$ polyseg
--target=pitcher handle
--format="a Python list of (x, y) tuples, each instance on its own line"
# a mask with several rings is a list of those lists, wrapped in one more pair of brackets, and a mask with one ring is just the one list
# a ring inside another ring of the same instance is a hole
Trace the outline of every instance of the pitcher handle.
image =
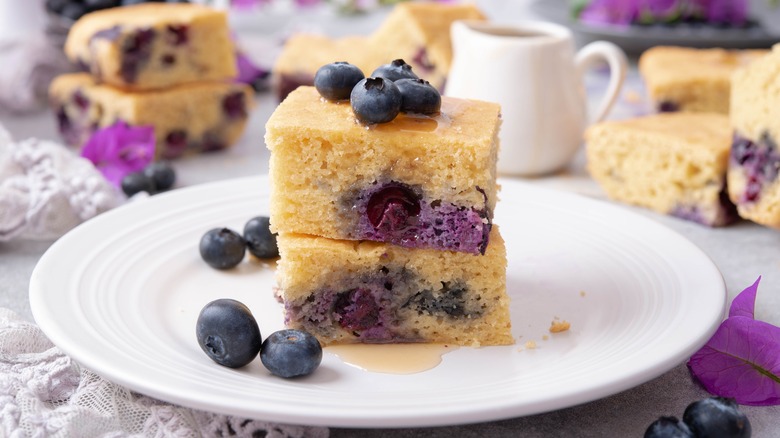
[(627, 69), (627, 61), (625, 53), (615, 44), (605, 41), (596, 41), (588, 44), (580, 49), (577, 53), (575, 59), (575, 64), (581, 78), (584, 78), (585, 69), (589, 67), (593, 62), (600, 60), (605, 60), (609, 66), (610, 74), (610, 80), (605, 94), (600, 103), (595, 117), (590, 123), (598, 123), (604, 119), (614, 104), (624, 82)]

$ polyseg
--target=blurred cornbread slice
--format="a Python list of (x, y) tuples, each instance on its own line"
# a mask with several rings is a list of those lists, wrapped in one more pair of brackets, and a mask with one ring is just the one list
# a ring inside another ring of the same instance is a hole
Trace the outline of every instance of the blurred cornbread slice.
[(776, 45), (770, 53), (736, 72), (733, 78), (731, 101), (731, 123), (734, 130), (734, 135), (728, 174), (729, 193), (741, 216), (764, 225), (780, 228), (780, 185), (777, 178), (780, 167), (780, 152), (777, 145), (780, 140), (780, 45)]
[(408, 2), (397, 5), (382, 24), (369, 38), (369, 44), (384, 52), (389, 59), (402, 58), (413, 67), (413, 71), (422, 78), (426, 79), (438, 88), (442, 89), (452, 61), (452, 46), (450, 34), (450, 25), (457, 20), (485, 20), (484, 14), (473, 4), (443, 4), (432, 2)]
[(303, 86), (295, 90), (280, 104), (267, 122), (265, 140), (271, 152), (270, 175), (272, 181), (270, 210), (271, 226), (275, 232), (310, 234), (336, 239), (385, 241), (408, 247), (423, 247), (479, 253), (487, 246), (497, 194), (496, 171), (500, 109), (498, 104), (443, 97), (440, 115), (433, 116), (401, 114), (391, 122), (367, 127), (358, 123), (348, 102), (336, 103), (324, 100), (314, 87)]
[(334, 62), (346, 62), (358, 66), (367, 76), (376, 67), (392, 60), (386, 60), (382, 54), (372, 49), (368, 44), (368, 38), (361, 36), (351, 36), (340, 38), (331, 38), (323, 35), (303, 33), (299, 33), (291, 36), (285, 43), (284, 48), (275, 62), (272, 74), (273, 88), (279, 101), (283, 100), (290, 92), (303, 85), (312, 85), (315, 73), (321, 66)]
[(710, 226), (724, 226), (738, 219), (734, 206), (728, 199), (725, 184), (731, 138), (731, 131), (728, 116), (712, 113), (665, 113), (627, 120), (602, 122), (593, 126), (586, 131), (587, 166), (590, 173), (611, 199), (648, 208), (653, 210)]
[(766, 54), (767, 50), (727, 50), (718, 48), (708, 49), (700, 49), (670, 46), (656, 46), (644, 52), (639, 58), (639, 69), (645, 83), (649, 95), (658, 111), (665, 112), (679, 111), (684, 112), (714, 112), (728, 115), (730, 103), (731, 76), (735, 70)]
[(52, 83), (49, 91), (50, 101), (57, 118), (60, 132), (67, 143), (74, 146), (82, 146), (95, 130), (123, 121), (132, 126), (150, 125), (154, 127), (157, 158), (174, 158), (188, 152), (210, 151), (227, 148), (236, 142), (243, 132), (253, 100), (253, 90), (244, 84), (224, 82), (199, 82), (146, 92), (128, 92), (106, 85), (99, 84), (87, 73), (75, 73), (58, 76)]
[(467, 346), (512, 344), (509, 301), (506, 291), (506, 249), (497, 227), (492, 228), (489, 248), (484, 255), (426, 249), (411, 249), (375, 242), (341, 241), (295, 234), (279, 234), (278, 239), (280, 254), (276, 276), (285, 305), (285, 322), (288, 327), (303, 329), (313, 334), (324, 344), (353, 343), (388, 343), (413, 342), (446, 343)]
[(100, 10), (87, 14), (77, 21), (70, 30), (64, 47), (66, 55), (72, 62), (82, 65), (100, 82), (127, 89), (136, 90), (158, 89), (194, 81), (230, 80), (237, 75), (234, 43), (231, 41), (226, 12), (195, 4), (179, 3), (147, 3)]
[(287, 41), (272, 70), (274, 89), (280, 101), (299, 85), (312, 85), (315, 73), (323, 64), (342, 61), (357, 65), (367, 77), (379, 66), (400, 58), (412, 66), (413, 70), (419, 77), (427, 80), (437, 88), (442, 89), (451, 64), (452, 52), (449, 26), (457, 19), (485, 19), (484, 15), (474, 5), (408, 2), (396, 5), (380, 27), (370, 36), (350, 36), (337, 38), (308, 34), (294, 35)]

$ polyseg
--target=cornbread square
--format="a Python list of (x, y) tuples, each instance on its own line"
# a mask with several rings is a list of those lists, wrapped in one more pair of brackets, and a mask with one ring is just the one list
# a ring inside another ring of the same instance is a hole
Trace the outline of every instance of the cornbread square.
[(368, 76), (375, 68), (392, 60), (374, 50), (369, 46), (367, 37), (361, 36), (348, 36), (340, 38), (332, 38), (317, 34), (299, 33), (293, 35), (287, 40), (272, 69), (272, 87), (276, 94), (279, 101), (283, 100), (290, 92), (303, 85), (313, 85), (314, 75), (321, 66), (335, 62), (347, 62), (356, 66)]
[(452, 46), (450, 34), (450, 27), (453, 22), (459, 20), (486, 20), (484, 15), (474, 4), (445, 4), (430, 2), (405, 2), (397, 5), (380, 26), (370, 37), (370, 44), (386, 53), (389, 59), (401, 58), (411, 65), (417, 74), (438, 88), (442, 89), (452, 61)]
[(280, 101), (300, 85), (312, 85), (315, 73), (323, 65), (341, 60), (358, 66), (367, 77), (378, 67), (397, 59), (402, 59), (410, 65), (419, 77), (427, 80), (437, 88), (442, 89), (451, 64), (452, 52), (449, 26), (457, 19), (485, 19), (484, 15), (473, 5), (455, 5), (432, 3), (414, 3), (410, 2), (397, 5), (376, 31), (369, 36), (349, 36), (337, 38), (311, 34), (296, 34), (287, 40), (272, 69), (273, 87)]
[(119, 120), (133, 126), (153, 125), (156, 139), (156, 153), (158, 158), (176, 158), (188, 152), (209, 151), (227, 148), (236, 142), (243, 133), (253, 101), (253, 90), (244, 84), (221, 82), (200, 82), (148, 92), (130, 92), (97, 83), (88, 73), (75, 73), (57, 76), (51, 83), (49, 93), (50, 101), (57, 118), (59, 130), (66, 143), (78, 147), (82, 146), (97, 129), (112, 125)]
[(101, 82), (128, 89), (137, 90), (157, 89), (196, 81), (227, 80), (234, 78), (237, 72), (234, 44), (231, 40), (226, 12), (195, 4), (179, 3), (148, 3), (100, 10), (85, 15), (75, 23), (69, 32), (64, 49), (70, 61), (84, 66)]
[(723, 114), (729, 114), (730, 102), (731, 76), (735, 70), (766, 54), (767, 50), (726, 50), (718, 48), (702, 49), (668, 46), (656, 46), (644, 52), (639, 58), (639, 70), (645, 82), (649, 96), (653, 101), (658, 111), (665, 112), (677, 111), (688, 112), (715, 112)]
[(284, 303), (287, 327), (303, 329), (313, 334), (324, 344), (351, 343), (395, 343), (412, 342), (449, 343), (465, 346), (496, 345), (512, 344), (509, 299), (506, 293), (506, 250), (497, 227), (493, 227), (490, 245), (484, 255), (426, 249), (407, 249), (377, 242), (339, 241), (320, 237), (292, 234), (279, 234), (278, 239), (280, 254), (276, 275)]
[(664, 113), (629, 120), (604, 122), (594, 125), (586, 131), (587, 166), (591, 175), (600, 185), (609, 197), (615, 200), (648, 208), (656, 211), (710, 226), (723, 226), (738, 219), (734, 206), (727, 198), (725, 183), (731, 137), (728, 116), (714, 113)]
[(755, 222), (780, 229), (780, 185), (777, 178), (780, 167), (780, 152), (777, 147), (780, 136), (780, 45), (775, 45), (770, 54), (735, 72), (733, 79), (731, 109), (731, 123), (734, 130), (734, 136), (728, 173), (729, 196), (736, 205), (740, 215)]
[(443, 97), (441, 114), (435, 117), (402, 114), (389, 123), (364, 126), (357, 121), (348, 102), (324, 101), (313, 87), (304, 86), (295, 90), (280, 104), (267, 122), (265, 140), (270, 152), (271, 201), (270, 208), (271, 227), (274, 232), (310, 234), (334, 239), (383, 241), (407, 247), (423, 247), (479, 253), (487, 248), (496, 200), (496, 166), (500, 110), (498, 104)]

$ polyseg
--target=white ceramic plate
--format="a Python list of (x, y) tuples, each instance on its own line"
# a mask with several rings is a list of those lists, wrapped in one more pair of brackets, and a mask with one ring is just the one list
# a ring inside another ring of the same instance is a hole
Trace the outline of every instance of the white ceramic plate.
[[(708, 257), (684, 238), (650, 220), (609, 204), (504, 179), (496, 219), (508, 246), (508, 291), (512, 298), (513, 333), (519, 338), (516, 346), (457, 349), (443, 356), (442, 364), (428, 371), (406, 375), (375, 373), (347, 365), (327, 350), (321, 367), (307, 379), (285, 380), (271, 376), (257, 360), (239, 371), (218, 366), (201, 351), (194, 338), (195, 322), (202, 306), (213, 299), (231, 297), (246, 303), (257, 317), (263, 334), (282, 328), (280, 306), (273, 297), (273, 268), (247, 260), (231, 273), (210, 269), (200, 258), (197, 247), (203, 232), (222, 225), (241, 230), (246, 219), (268, 212), (268, 179), (256, 176), (182, 189), (115, 209), (81, 225), (55, 243), (36, 266), (31, 279), (30, 297), (34, 318), (51, 340), (80, 363), (109, 379), (147, 395), (186, 406), (228, 414), (299, 424), (365, 427), (429, 426), (492, 420), (549, 411), (597, 399), (643, 383), (681, 363), (710, 337), (723, 315), (727, 293), (721, 275)], [(547, 330), (555, 317), (571, 322), (571, 330), (550, 336)], [(526, 341), (536, 341), (537, 349), (524, 348)]]

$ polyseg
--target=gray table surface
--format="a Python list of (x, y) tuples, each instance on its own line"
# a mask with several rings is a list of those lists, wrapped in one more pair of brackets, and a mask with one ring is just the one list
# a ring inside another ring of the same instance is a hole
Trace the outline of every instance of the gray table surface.
[[(504, 436), (543, 437), (564, 436), (568, 437), (641, 436), (648, 425), (660, 415), (681, 415), (688, 403), (709, 395), (691, 379), (685, 365), (681, 363), (659, 377), (629, 390), (592, 402), (548, 413), (487, 423), (418, 429), (330, 429), (333, 437), (382, 437), (387, 436), (410, 437), (500, 437)], [(712, 259), (723, 275), (730, 299), (755, 280), (759, 275), (763, 276), (756, 307), (757, 318), (780, 326), (780, 232), (747, 222), (720, 229), (712, 229), (640, 209), (624, 206), (676, 231), (697, 245)], [(179, 176), (177, 188), (227, 178), (267, 173), (269, 156), (263, 142), (264, 124), (275, 106), (273, 97), (261, 93), (246, 132), (241, 141), (228, 152), (179, 160), (175, 164)], [(0, 244), (0, 306), (12, 309), (29, 320), (33, 320), (27, 296), (30, 275), (37, 261), (52, 243), (45, 241), (13, 241)], [(583, 154), (581, 150), (568, 169), (556, 175), (526, 180), (537, 185), (603, 199), (604, 195), (585, 170)], [(45, 112), (21, 117), (0, 114), (0, 121), (16, 139), (34, 137), (58, 140), (52, 115)], [(742, 407), (751, 420), (755, 437), (780, 437), (780, 407), (771, 407)], [(498, 13), (506, 2), (495, 2)]]

